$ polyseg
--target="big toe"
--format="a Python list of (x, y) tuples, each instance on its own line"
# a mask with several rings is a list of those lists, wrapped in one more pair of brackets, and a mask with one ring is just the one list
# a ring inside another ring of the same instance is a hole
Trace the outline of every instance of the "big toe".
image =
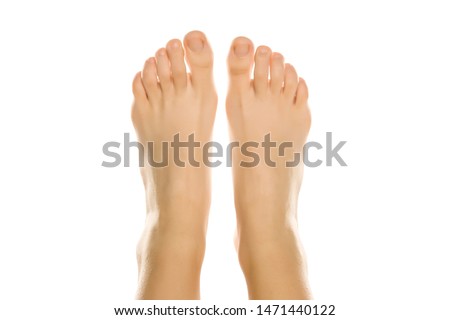
[(230, 86), (238, 88), (246, 87), (250, 85), (250, 75), (253, 64), (254, 54), (254, 48), (253, 44), (250, 39), (243, 37), (239, 37), (234, 39), (231, 46), (228, 57), (228, 66), (230, 78)]
[(204, 33), (197, 31), (191, 31), (185, 36), (184, 40), (184, 44), (186, 51), (186, 59), (190, 69), (191, 73), (191, 79), (194, 85), (200, 85), (203, 83), (212, 83), (213, 54), (212, 50)]

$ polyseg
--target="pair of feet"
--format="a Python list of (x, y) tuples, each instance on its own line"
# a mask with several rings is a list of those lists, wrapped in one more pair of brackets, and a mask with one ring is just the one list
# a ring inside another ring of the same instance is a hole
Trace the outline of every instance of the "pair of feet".
[[(247, 142), (261, 142), (269, 132), (274, 142), (291, 142), (293, 147), (283, 155), (273, 152), (268, 155), (260, 145), (252, 150), (262, 158), (271, 156), (271, 166), (265, 165), (263, 160), (258, 166), (244, 167), (240, 161), (249, 161), (238, 148), (234, 149), (232, 158), (237, 222), (236, 247), (251, 299), (309, 299), (310, 295), (306, 275), (306, 267), (297, 232), (297, 199), (302, 178), (303, 166), (286, 167), (286, 159), (301, 151), (310, 128), (310, 115), (307, 103), (307, 87), (291, 65), (285, 63), (282, 55), (265, 46), (255, 49), (250, 39), (238, 37), (232, 43), (228, 58), (228, 64), (230, 81), (226, 104), (231, 140), (242, 145)], [(201, 160), (203, 156), (199, 147), (193, 154), (201, 165), (181, 167), (173, 164), (173, 154), (169, 155), (170, 165), (159, 168), (151, 167), (146, 160), (141, 172), (146, 192), (147, 210), (146, 226), (137, 248), (139, 275), (137, 299), (198, 299), (201, 267), (205, 249), (205, 241), (210, 201), (210, 170)], [(134, 102), (132, 108), (132, 119), (140, 142), (144, 145), (153, 141), (153, 158), (160, 159), (163, 155), (162, 141), (171, 141), (177, 133), (184, 142), (191, 133), (202, 146), (210, 140), (217, 106), (217, 97), (213, 80), (213, 53), (204, 34), (194, 30), (186, 35), (183, 43), (179, 40), (171, 40), (152, 57), (147, 60), (142, 71), (136, 74), (133, 83)], [(181, 151), (180, 158), (187, 159), (188, 154)], [(185, 60), (189, 66), (190, 74), (187, 70)]]

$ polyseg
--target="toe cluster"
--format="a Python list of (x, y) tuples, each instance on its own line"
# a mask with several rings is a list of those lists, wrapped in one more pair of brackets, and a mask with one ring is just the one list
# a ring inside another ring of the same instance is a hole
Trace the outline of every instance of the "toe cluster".
[(307, 90), (305, 82), (299, 78), (295, 69), (293, 66), (284, 62), (284, 58), (282, 54), (273, 51), (267, 46), (260, 46), (255, 50), (252, 42), (248, 38), (242, 37), (238, 37), (232, 43), (228, 57), (228, 64), (230, 79), (230, 86), (237, 90), (242, 89), (247, 90), (248, 86), (252, 86), (255, 93), (263, 95), (268, 93), (277, 94), (281, 94), (292, 99), (293, 104), (303, 104), (306, 100)]
[[(156, 54), (145, 62), (142, 72), (137, 74), (133, 82), (133, 91), (136, 97), (149, 98), (184, 90), (190, 85), (197, 87), (213, 82), (212, 76), (213, 56), (211, 48), (205, 35), (199, 31), (192, 31), (185, 36), (183, 42), (177, 39), (170, 40), (165, 47), (157, 50)], [(228, 57), (228, 66), (230, 78), (230, 86), (236, 90), (253, 90), (257, 94), (281, 94), (292, 100), (294, 105), (304, 105), (307, 99), (307, 88), (303, 79), (299, 78), (295, 69), (292, 65), (285, 63), (283, 55), (272, 51), (268, 46), (260, 46), (255, 50), (253, 43), (248, 38), (240, 37), (233, 40)], [(188, 65), (190, 72), (186, 70)]]
[[(201, 31), (192, 31), (185, 36), (183, 43), (177, 39), (170, 40), (165, 47), (156, 51), (155, 56), (148, 59), (145, 63), (142, 72), (138, 73), (133, 82), (133, 89), (135, 96), (145, 96), (150, 99), (164, 94), (171, 94), (175, 91), (181, 91), (186, 89), (191, 83), (197, 86), (208, 80), (212, 81), (212, 76), (213, 54), (206, 37)], [(191, 72), (188, 74), (187, 64)]]

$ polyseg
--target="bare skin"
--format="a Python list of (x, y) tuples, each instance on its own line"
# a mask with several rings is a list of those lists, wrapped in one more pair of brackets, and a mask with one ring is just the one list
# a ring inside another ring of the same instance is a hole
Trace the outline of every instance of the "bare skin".
[[(201, 147), (210, 140), (217, 106), (217, 97), (213, 82), (212, 70), (213, 60), (212, 51), (203, 32), (194, 31), (187, 34), (183, 44), (178, 40), (171, 40), (152, 57), (147, 60), (142, 71), (137, 74), (133, 82), (133, 95), (132, 118), (139, 141), (145, 146), (144, 167), (140, 169), (146, 192), (147, 216), (145, 227), (137, 248), (139, 275), (137, 299), (200, 299), (200, 274), (205, 248), (205, 241), (210, 203), (210, 171), (202, 161)], [(274, 168), (261, 163), (252, 169), (240, 166), (245, 157), (238, 151), (233, 153), (233, 170), (237, 219), (238, 224), (236, 242), (240, 262), (247, 282), (250, 299), (307, 299), (311, 297), (306, 276), (306, 266), (297, 231), (297, 199), (303, 172), (303, 166), (286, 167), (285, 161), (292, 159), (295, 152), (300, 152), (306, 140), (310, 125), (310, 116), (307, 104), (307, 89), (303, 80), (298, 78), (294, 68), (284, 64), (282, 55), (274, 53), (267, 47), (260, 47), (255, 56), (252, 42), (245, 38), (238, 38), (233, 41), (229, 56), (230, 89), (227, 98), (227, 113), (230, 125), (231, 140), (241, 144), (251, 141), (261, 142), (269, 132), (273, 142), (293, 142), (293, 148), (286, 149), (283, 157), (273, 150), (270, 155)], [(191, 133), (200, 144), (193, 155), (198, 167), (188, 162), (188, 152), (183, 149), (179, 156), (186, 166), (178, 166), (173, 150), (169, 147), (168, 166), (158, 168), (148, 163), (149, 142), (153, 142), (153, 160), (160, 161), (163, 157), (162, 142), (172, 142), (178, 133), (181, 141), (186, 141)], [(254, 150), (263, 160), (265, 155), (262, 146)], [(255, 69), (253, 79), (249, 76), (255, 60)], [(185, 59), (192, 71), (187, 73)]]
[[(293, 160), (293, 152), (301, 152), (309, 131), (311, 119), (307, 102), (308, 94), (306, 85), (291, 65), (285, 64), (282, 54), (272, 53), (270, 48), (261, 45), (255, 52), (252, 42), (246, 38), (240, 37), (233, 40), (228, 59), (230, 81), (227, 99), (227, 113), (229, 121), (231, 140), (242, 144), (249, 141), (260, 142), (259, 147), (252, 150), (260, 156), (261, 162), (256, 166), (251, 168), (241, 167), (241, 161), (250, 161), (237, 149), (233, 149), (233, 172), (237, 226), (236, 244), (242, 269), (246, 278), (250, 299), (310, 299), (311, 295), (307, 280), (305, 258), (300, 244), (297, 226), (297, 200), (303, 173), (303, 166), (286, 167), (286, 161)], [(271, 167), (264, 162), (264, 152), (261, 143), (267, 133), (271, 133), (271, 140), (279, 144), (283, 142), (293, 142), (293, 148), (286, 150), (285, 156), (280, 156), (277, 151), (271, 149)], [(254, 65), (253, 80), (250, 74)]]
[[(137, 299), (200, 299), (200, 273), (205, 247), (205, 239), (210, 201), (210, 173), (208, 168), (201, 164), (201, 153), (195, 151), (195, 160), (200, 162), (200, 167), (191, 166), (187, 159), (187, 152), (182, 151), (179, 158), (187, 164), (184, 168), (174, 164), (174, 155), (169, 153), (169, 165), (163, 168), (156, 168), (149, 165), (147, 157), (141, 172), (146, 192), (147, 212), (146, 225), (137, 249), (139, 276)], [(154, 142), (154, 159), (159, 161), (162, 157), (161, 141), (173, 141), (175, 134), (180, 133), (180, 141), (187, 141), (188, 135), (195, 133), (195, 140), (204, 143), (210, 141), (217, 104), (217, 98), (212, 75), (213, 58), (212, 51), (204, 34), (195, 30), (187, 34), (184, 40), (184, 45), (177, 39), (169, 41), (166, 47), (158, 50), (154, 56), (146, 61), (143, 70), (136, 75), (133, 84), (134, 102), (132, 108), (132, 119), (140, 142), (145, 145), (150, 141)], [(186, 72), (185, 58), (192, 72)]]

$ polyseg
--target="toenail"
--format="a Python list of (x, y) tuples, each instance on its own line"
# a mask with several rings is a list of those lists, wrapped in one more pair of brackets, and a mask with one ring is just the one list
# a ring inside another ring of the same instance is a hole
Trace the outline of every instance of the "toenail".
[(159, 50), (157, 53), (158, 56), (161, 57), (165, 56), (165, 50)]
[(274, 58), (272, 59), (282, 60), (283, 58), (283, 57), (280, 53), (274, 52), (272, 57)]
[(264, 55), (268, 53), (268, 52), (267, 48), (263, 47), (260, 47), (258, 51), (259, 54)]
[(195, 52), (200, 52), (204, 47), (204, 43), (202, 39), (197, 37), (194, 37), (188, 40), (188, 45), (189, 49)]
[(170, 45), (171, 48), (176, 49), (180, 47), (180, 45), (179, 41), (172, 41)]
[(242, 44), (236, 44), (234, 48), (234, 52), (236, 56), (241, 57), (242, 57), (248, 54), (249, 52), (249, 46), (248, 44), (244, 44), (240, 43)]

